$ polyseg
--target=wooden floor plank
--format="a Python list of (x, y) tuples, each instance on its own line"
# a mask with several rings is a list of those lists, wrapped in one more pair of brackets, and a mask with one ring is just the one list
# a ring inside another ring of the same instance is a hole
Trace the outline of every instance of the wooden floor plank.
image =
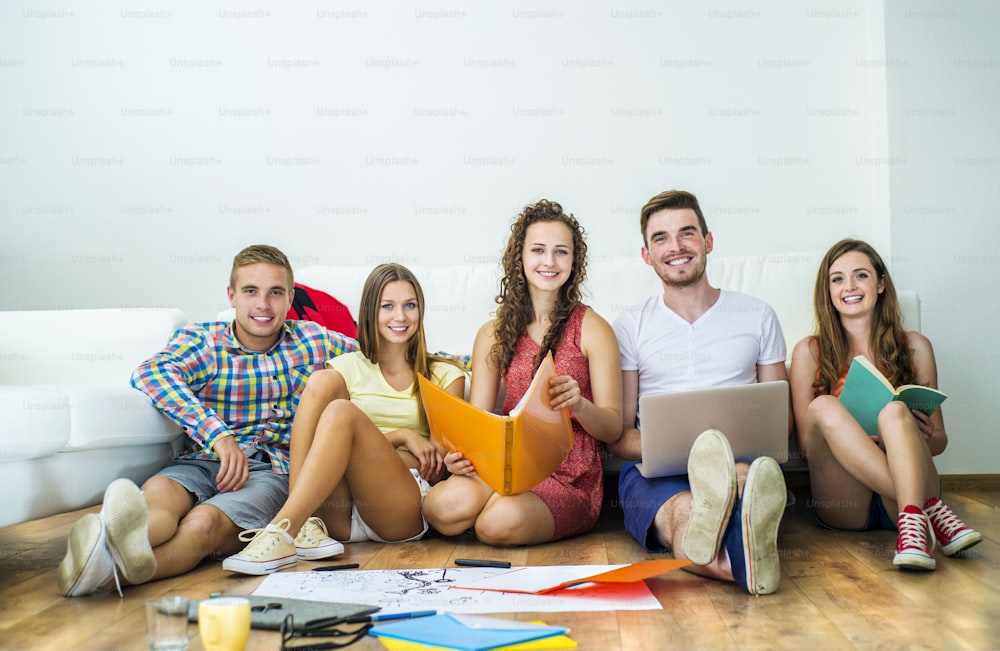
[[(892, 567), (895, 533), (887, 531), (852, 533), (822, 530), (812, 520), (804, 487), (799, 487), (782, 523), (779, 540), (782, 569), (781, 587), (774, 596), (752, 597), (731, 583), (705, 579), (680, 570), (649, 580), (647, 584), (664, 609), (649, 611), (538, 613), (522, 612), (501, 616), (525, 620), (540, 620), (569, 627), (581, 650), (617, 651), (682, 649), (960, 649), (973, 651), (1000, 648), (1000, 495), (995, 491), (951, 491), (944, 496), (958, 515), (984, 533), (985, 541), (958, 559), (937, 554), (938, 570), (927, 573), (903, 572)], [(173, 593), (200, 599), (213, 593), (250, 594), (265, 579), (222, 572), (219, 560), (207, 560), (186, 575), (125, 589), (124, 599), (110, 591), (83, 598), (62, 598), (56, 590), (55, 570), (65, 551), (65, 536), (78, 517), (98, 507), (0, 529), (0, 648), (7, 650), (54, 650), (137, 651), (145, 649), (143, 600)], [(520, 548), (495, 548), (480, 544), (470, 534), (447, 538), (433, 533), (420, 542), (395, 545), (371, 543), (350, 544), (337, 562), (356, 562), (364, 569), (451, 567), (458, 557), (509, 560), (514, 565), (630, 563), (661, 556), (647, 553), (622, 529), (620, 512), (607, 509), (592, 533), (556, 543)], [(277, 632), (253, 631), (247, 651), (274, 651), (279, 645)], [(350, 648), (367, 651), (384, 648), (370, 637)], [(191, 651), (202, 650), (196, 627), (191, 627)], [(301, 572), (328, 562), (302, 562), (295, 568)]]

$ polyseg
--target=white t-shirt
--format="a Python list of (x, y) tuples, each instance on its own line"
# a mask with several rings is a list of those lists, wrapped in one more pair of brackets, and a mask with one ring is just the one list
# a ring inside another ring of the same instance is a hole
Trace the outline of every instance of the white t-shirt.
[(689, 323), (666, 306), (661, 295), (654, 296), (622, 313), (612, 324), (620, 347), (623, 371), (638, 371), (638, 395), (659, 394), (757, 382), (757, 366), (785, 362), (786, 350), (783, 333), (775, 312), (765, 301), (740, 293), (721, 289), (719, 300), (694, 323)]

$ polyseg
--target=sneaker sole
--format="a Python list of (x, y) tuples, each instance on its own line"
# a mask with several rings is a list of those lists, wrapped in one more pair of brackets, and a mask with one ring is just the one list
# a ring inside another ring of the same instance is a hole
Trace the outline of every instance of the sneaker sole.
[(344, 545), (339, 542), (335, 542), (316, 547), (300, 548), (296, 546), (296, 558), (304, 560), (319, 560), (342, 554), (344, 551)]
[(936, 562), (934, 558), (917, 553), (897, 552), (893, 560), (893, 565), (901, 569), (912, 570), (930, 571), (936, 569)]
[(104, 528), (99, 515), (92, 513), (80, 518), (73, 526), (68, 537), (66, 555), (58, 567), (57, 578), (60, 593), (65, 596), (80, 596), (92, 593), (111, 577), (113, 570), (105, 558), (106, 572), (100, 567), (101, 555), (105, 550)]
[(731, 447), (722, 433), (715, 430), (707, 430), (696, 439), (688, 458), (688, 478), (691, 486), (692, 506), (689, 521), (683, 537), (683, 553), (693, 564), (705, 566), (711, 563), (717, 556), (720, 544), (734, 504), (737, 488), (737, 480)]
[(751, 464), (747, 476), (742, 499), (742, 526), (744, 542), (744, 557), (747, 569), (747, 591), (755, 595), (770, 594), (777, 590), (780, 582), (780, 561), (777, 550), (777, 535), (786, 504), (787, 493), (783, 474), (778, 463), (771, 457), (760, 457)]
[(250, 575), (266, 575), (296, 565), (296, 556), (293, 555), (264, 562), (257, 562), (229, 557), (223, 561), (222, 568), (227, 571)]
[(952, 556), (960, 553), (974, 546), (983, 540), (982, 534), (977, 531), (969, 531), (971, 532), (957, 538), (947, 545), (940, 548), (945, 556)]
[(108, 544), (114, 559), (128, 583), (135, 585), (149, 581), (154, 576), (156, 569), (156, 562), (148, 537), (148, 515), (146, 502), (139, 488), (128, 479), (119, 479), (111, 483), (106, 491), (102, 510), (107, 526)]

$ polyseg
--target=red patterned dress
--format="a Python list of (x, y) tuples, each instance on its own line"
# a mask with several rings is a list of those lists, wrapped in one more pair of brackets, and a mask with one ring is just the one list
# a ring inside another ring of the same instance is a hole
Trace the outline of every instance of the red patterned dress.
[[(542, 500), (552, 514), (555, 524), (553, 541), (590, 530), (597, 521), (603, 498), (603, 464), (604, 444), (587, 433), (571, 413), (575, 442), (567, 456), (554, 473), (531, 491)], [(572, 376), (578, 383), (582, 396), (592, 401), (588, 362), (581, 350), (581, 334), (583, 318), (588, 306), (580, 304), (572, 312), (554, 356), (555, 367), (558, 374)], [(503, 410), (506, 414), (515, 406), (529, 386), (533, 375), (532, 365), (540, 347), (526, 334), (522, 334), (517, 343), (515, 352), (504, 381), (506, 388)]]

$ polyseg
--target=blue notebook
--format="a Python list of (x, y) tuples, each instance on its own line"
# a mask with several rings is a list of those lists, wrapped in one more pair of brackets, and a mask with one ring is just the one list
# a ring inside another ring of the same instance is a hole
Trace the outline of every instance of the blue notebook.
[(541, 625), (497, 618), (467, 615), (440, 614), (433, 616), (416, 618), (373, 627), (368, 634), (466, 651), (481, 651), (567, 633), (568, 628)]

